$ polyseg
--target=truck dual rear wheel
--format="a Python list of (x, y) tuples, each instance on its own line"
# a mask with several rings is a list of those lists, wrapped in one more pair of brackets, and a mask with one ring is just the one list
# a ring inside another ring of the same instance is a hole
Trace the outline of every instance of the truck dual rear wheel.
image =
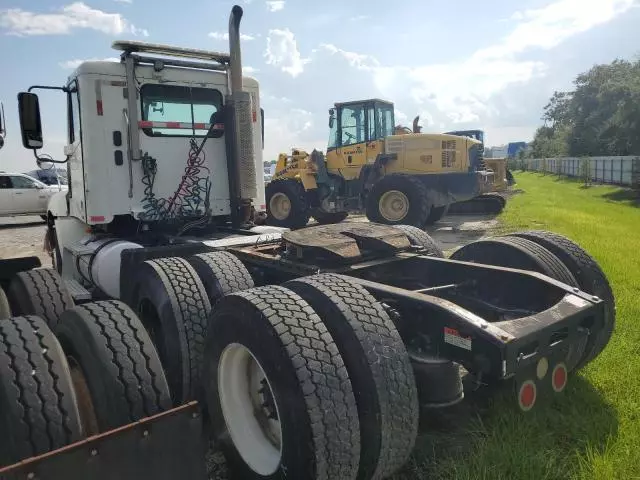
[(605, 302), (604, 328), (589, 334), (584, 355), (580, 360), (575, 368), (580, 369), (599, 355), (608, 343), (615, 328), (615, 319), (616, 311), (614, 294), (606, 276), (594, 258), (589, 255), (583, 248), (565, 236), (547, 231), (527, 231), (510, 234), (514, 236), (524, 238), (540, 245), (548, 250), (564, 263), (575, 278), (580, 289), (586, 292), (599, 297)]
[(134, 281), (130, 305), (138, 315), (148, 331), (157, 350), (166, 373), (174, 404), (178, 405), (187, 401), (199, 398), (201, 394), (200, 379), (204, 346), (204, 341), (211, 304), (204, 286), (193, 267), (184, 258), (174, 257), (167, 257), (146, 261), (141, 264)]
[(304, 188), (299, 181), (292, 179), (273, 180), (266, 186), (267, 222), (269, 224), (275, 226), (294, 229), (306, 226), (309, 221), (311, 215)]
[(12, 315), (10, 305), (7, 296), (1, 286), (0, 289), (0, 320), (10, 318)]
[(38, 268), (17, 273), (11, 281), (7, 294), (13, 315), (37, 315), (46, 321), (51, 328), (55, 327), (62, 312), (74, 306), (73, 298), (67, 289), (61, 276), (56, 270), (48, 268)]
[(187, 260), (194, 268), (202, 282), (209, 297), (210, 302), (214, 304), (225, 295), (238, 291), (249, 289), (254, 287), (254, 282), (249, 272), (242, 262), (234, 255), (225, 251), (220, 251), (194, 255)]
[(419, 411), (416, 385), (408, 354), (397, 330), (386, 312), (366, 290), (344, 276), (332, 274), (323, 274), (285, 282), (283, 286), (292, 290), (308, 302), (321, 318), (335, 342), (343, 359), (353, 386), (360, 422), (361, 451), (358, 478), (362, 480), (387, 478), (405, 463), (413, 449), (417, 435)]
[(427, 189), (421, 181), (414, 176), (399, 174), (389, 174), (376, 182), (367, 196), (366, 207), (366, 215), (370, 222), (392, 225), (407, 224), (420, 228), (424, 228), (431, 208), (428, 199)]
[(403, 232), (409, 240), (411, 245), (414, 246), (424, 248), (427, 255), (434, 256), (440, 258), (444, 258), (444, 252), (427, 232), (411, 225), (396, 225), (395, 227)]
[(349, 375), (336, 345), (324, 324), (308, 303), (292, 291), (280, 286), (266, 286), (227, 295), (218, 302), (211, 316), (206, 345), (204, 372), (206, 398), (214, 436), (219, 442), (230, 466), (238, 478), (265, 479), (285, 478), (300, 479), (353, 479), (356, 475), (360, 453), (360, 443), (358, 413)]
[(43, 320), (36, 316), (21, 316), (0, 321), (0, 430), (2, 437), (0, 444), (0, 467), (12, 464), (24, 459), (51, 451), (80, 440), (82, 436), (81, 421), (67, 361), (58, 341)]
[(119, 301), (98, 301), (77, 306), (63, 313), (56, 328), (56, 334), (68, 359), (71, 367), (85, 430), (90, 434), (101, 433), (161, 412), (171, 408), (169, 389), (158, 355), (141, 321), (127, 305)]
[[(453, 253), (450, 258), (454, 260), (466, 261), (538, 272), (573, 287), (579, 287), (578, 282), (567, 266), (553, 253), (539, 244), (527, 239), (514, 236), (498, 237), (478, 240), (462, 247)], [(587, 347), (587, 338), (580, 342), (570, 345), (567, 361), (567, 369), (571, 371), (575, 370)]]

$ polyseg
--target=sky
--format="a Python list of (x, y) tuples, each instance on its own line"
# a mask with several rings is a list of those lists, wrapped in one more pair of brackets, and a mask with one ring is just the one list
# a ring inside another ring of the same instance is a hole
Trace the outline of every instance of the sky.
[[(328, 134), (328, 110), (335, 102), (376, 97), (395, 102), (397, 123), (409, 126), (418, 113), (424, 133), (438, 133), (454, 129), (484, 129), (488, 147), (515, 141), (530, 141), (541, 122), (542, 109), (554, 90), (569, 90), (576, 75), (599, 63), (608, 63), (617, 58), (635, 59), (640, 50), (640, 0), (484, 0), (406, 0), (397, 3), (380, 0), (235, 0), (245, 10), (241, 25), (244, 73), (260, 81), (262, 106), (265, 110), (265, 160), (275, 159), (279, 153), (297, 148), (326, 150)], [(0, 171), (28, 171), (36, 165), (32, 153), (22, 148), (19, 134), (16, 94), (34, 84), (62, 85), (82, 60), (117, 59), (118, 53), (110, 47), (114, 40), (135, 40), (222, 51), (228, 51), (227, 31), (229, 14), (234, 2), (219, 0), (159, 3), (148, 0), (92, 0), (69, 2), (62, 0), (0, 0), (0, 44), (3, 62), (0, 72), (0, 99), (5, 105), (8, 133), (5, 146), (0, 152)], [(46, 153), (62, 159), (66, 135), (66, 106), (62, 92), (43, 92), (40, 97)]]

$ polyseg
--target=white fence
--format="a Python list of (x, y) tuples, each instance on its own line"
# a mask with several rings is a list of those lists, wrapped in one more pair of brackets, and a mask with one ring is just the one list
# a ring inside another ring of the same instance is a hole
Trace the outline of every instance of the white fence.
[(592, 181), (596, 182), (630, 186), (640, 186), (640, 157), (634, 156), (623, 156), (621, 157), (596, 157), (584, 158), (572, 157), (537, 159), (513, 160), (513, 166), (519, 169), (523, 167), (528, 170), (550, 173), (572, 177), (591, 178)]

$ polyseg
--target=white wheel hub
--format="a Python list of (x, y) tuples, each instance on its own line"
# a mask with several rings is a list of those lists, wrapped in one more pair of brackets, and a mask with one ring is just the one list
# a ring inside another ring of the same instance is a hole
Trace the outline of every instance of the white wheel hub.
[(287, 195), (281, 192), (279, 192), (274, 194), (271, 198), (269, 202), (270, 211), (273, 217), (279, 220), (284, 220), (289, 217), (291, 209), (291, 202)]
[(409, 201), (407, 197), (403, 192), (395, 190), (386, 191), (380, 198), (379, 203), (379, 212), (385, 220), (392, 222), (398, 222), (405, 218), (409, 210)]
[(234, 343), (228, 345), (223, 351), (219, 361), (218, 389), (224, 419), (232, 441), (241, 456), (248, 466), (258, 474), (265, 476), (273, 474), (280, 464), (282, 453), (282, 433), (278, 408), (271, 386), (260, 364), (251, 352), (242, 344)]

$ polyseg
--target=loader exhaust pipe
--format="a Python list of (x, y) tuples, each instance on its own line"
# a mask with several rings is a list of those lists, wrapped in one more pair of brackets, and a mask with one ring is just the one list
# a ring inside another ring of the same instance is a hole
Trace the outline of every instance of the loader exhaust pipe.
[(226, 97), (225, 114), (225, 131), (229, 185), (231, 216), (232, 225), (236, 228), (249, 221), (252, 209), (252, 199), (257, 197), (257, 187), (255, 158), (253, 138), (253, 119), (251, 94), (243, 90), (242, 67), (239, 24), (243, 14), (243, 9), (236, 4), (232, 9), (229, 21), (229, 36), (230, 64), (228, 72), (229, 78), (229, 92)]

